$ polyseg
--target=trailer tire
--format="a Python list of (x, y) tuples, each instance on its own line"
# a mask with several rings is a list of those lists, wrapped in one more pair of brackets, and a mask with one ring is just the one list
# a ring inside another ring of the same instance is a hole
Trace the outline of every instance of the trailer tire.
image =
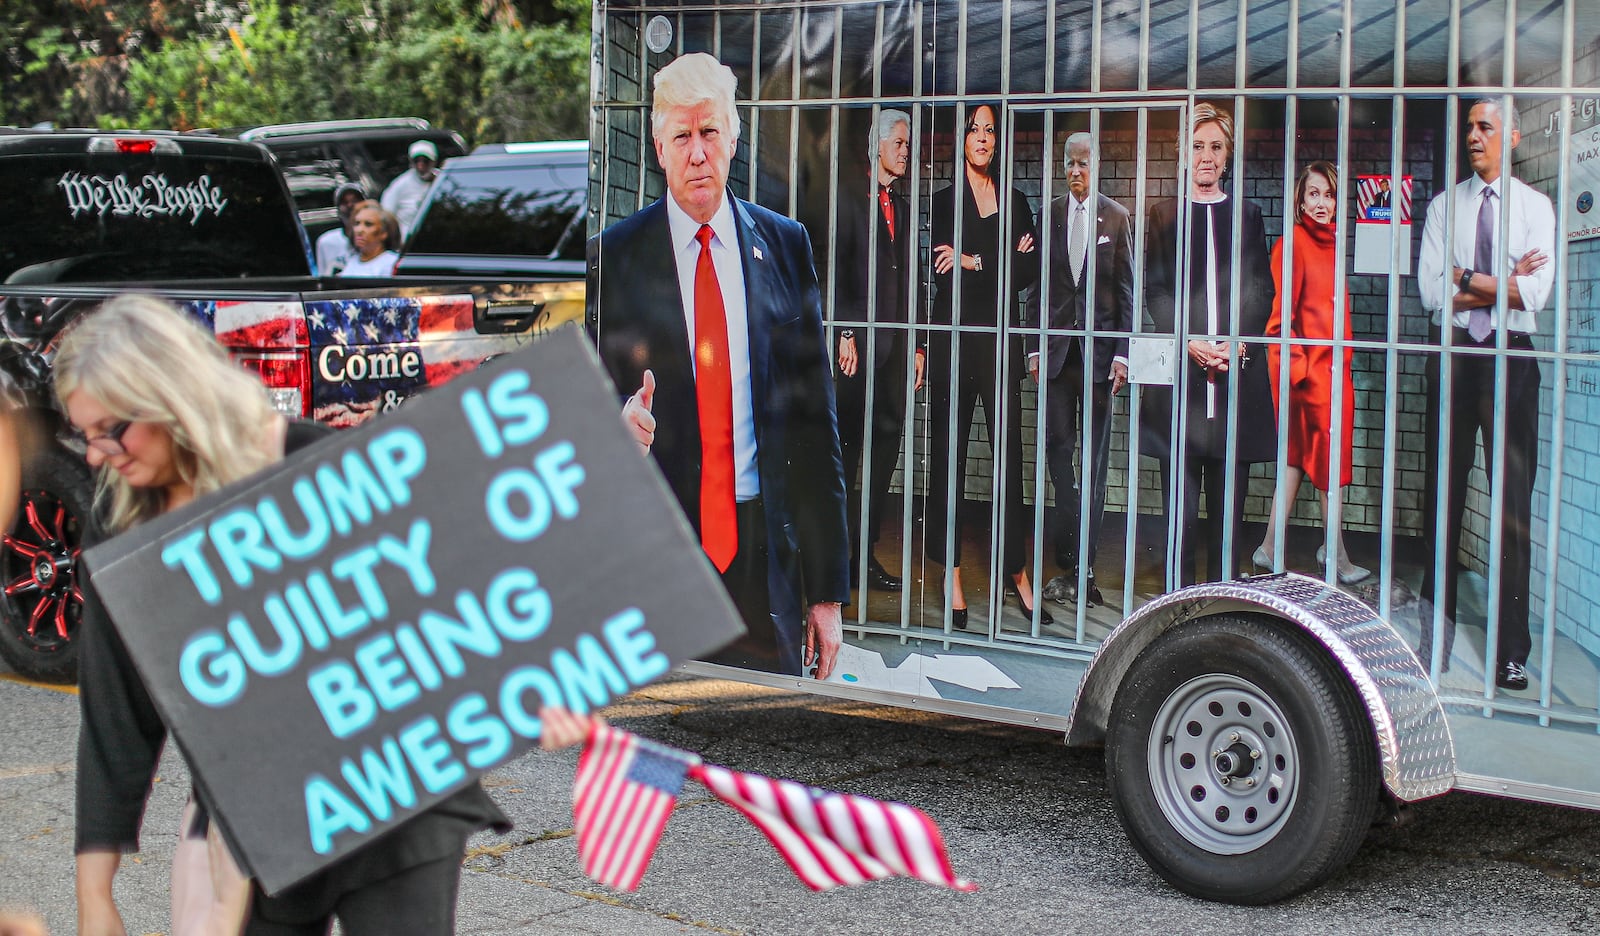
[(93, 482), (83, 458), (53, 445), (25, 461), (21, 479), (22, 494), (17, 516), (0, 547), (0, 656), (19, 675), (42, 681), (70, 683), (76, 680), (83, 598), (78, 576), (82, 537), (92, 512)]
[(1302, 632), (1262, 615), (1218, 615), (1177, 626), (1158, 637), (1133, 661), (1115, 696), (1107, 735), (1106, 772), (1119, 817), (1134, 846), (1160, 876), (1183, 892), (1206, 899), (1241, 904), (1270, 904), (1320, 884), (1350, 861), (1370, 828), (1380, 791), (1375, 735), (1353, 686), (1325, 649)]

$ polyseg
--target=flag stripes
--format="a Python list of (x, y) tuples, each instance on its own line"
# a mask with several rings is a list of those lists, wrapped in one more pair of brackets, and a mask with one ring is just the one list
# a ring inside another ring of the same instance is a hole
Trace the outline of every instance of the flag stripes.
[(586, 875), (618, 890), (636, 890), (672, 811), (688, 768), (698, 760), (694, 755), (648, 742), (624, 731), (605, 726), (596, 729), (580, 758), (574, 789), (574, 818), (580, 863)]
[(972, 891), (977, 886), (955, 876), (937, 825), (919, 810), (904, 804), (833, 792), (702, 763), (696, 755), (647, 741), (608, 725), (594, 727), (579, 762), (574, 789), (574, 825), (580, 862), (586, 875), (617, 890), (636, 890), (653, 854), (686, 777), (694, 777), (759, 828), (805, 885), (819, 891), (893, 877), (909, 877), (955, 890)]
[(720, 799), (742, 813), (761, 829), (799, 878), (815, 891), (897, 876), (910, 877), (948, 888), (971, 891), (975, 886), (956, 877), (950, 865), (939, 830), (929, 817), (912, 807), (858, 796), (828, 792), (795, 783), (703, 764), (692, 768), (690, 774), (708, 787)]

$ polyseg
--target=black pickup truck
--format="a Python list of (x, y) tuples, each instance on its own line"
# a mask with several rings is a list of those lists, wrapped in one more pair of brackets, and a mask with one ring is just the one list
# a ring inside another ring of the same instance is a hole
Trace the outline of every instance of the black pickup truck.
[(309, 242), (273, 156), (258, 143), (175, 134), (0, 130), (0, 203), (8, 207), (0, 232), (0, 392), (28, 429), (20, 515), (0, 547), (0, 655), (16, 672), (39, 679), (73, 679), (81, 598), (75, 576), (79, 536), (91, 503), (91, 480), (50, 398), (50, 364), (61, 328), (115, 293), (136, 290), (165, 296), (212, 328), (237, 361), (262, 377), (281, 411), (341, 426), (351, 426), (582, 314), (582, 279), (469, 280), (460, 278), (328, 279), (313, 277)]

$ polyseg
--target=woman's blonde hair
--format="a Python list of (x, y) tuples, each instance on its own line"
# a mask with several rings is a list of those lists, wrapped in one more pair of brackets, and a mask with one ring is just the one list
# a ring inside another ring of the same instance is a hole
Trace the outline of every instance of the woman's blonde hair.
[[(1191, 136), (1198, 131), (1201, 126), (1208, 123), (1215, 123), (1225, 138), (1225, 159), (1231, 162), (1234, 146), (1234, 124), (1231, 112), (1225, 108), (1208, 102), (1201, 102), (1195, 106), (1191, 112), (1190, 129)], [(1180, 138), (1178, 145), (1180, 155), (1183, 150), (1183, 142)]]
[(383, 207), (379, 201), (369, 199), (360, 202), (351, 209), (350, 216), (352, 223), (360, 212), (370, 209), (378, 212), (381, 224), (385, 234), (384, 250), (400, 251), (402, 243), (402, 238), (400, 226), (397, 216)]
[(677, 107), (690, 107), (708, 103), (718, 110), (725, 124), (724, 129), (730, 140), (737, 141), (741, 132), (735, 101), (737, 80), (732, 70), (708, 53), (699, 52), (682, 55), (659, 70), (654, 78), (652, 106), (652, 138), (659, 138), (665, 125), (668, 110)]
[[(146, 295), (124, 294), (105, 302), (101, 309), (80, 319), (64, 335), (54, 363), (54, 390), (62, 406), (74, 393), (86, 393), (116, 418), (158, 426), (171, 436), (176, 470), (198, 498), (252, 474), (277, 460), (271, 428), (276, 414), (262, 383), (230, 359), (215, 337), (199, 323), (162, 300)], [(131, 487), (118, 472), (102, 467), (97, 481), (96, 508), (109, 533), (121, 532), (161, 513), (165, 508), (163, 490)]]

